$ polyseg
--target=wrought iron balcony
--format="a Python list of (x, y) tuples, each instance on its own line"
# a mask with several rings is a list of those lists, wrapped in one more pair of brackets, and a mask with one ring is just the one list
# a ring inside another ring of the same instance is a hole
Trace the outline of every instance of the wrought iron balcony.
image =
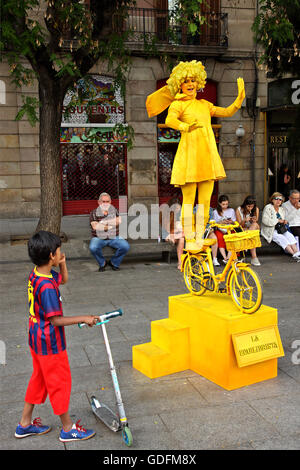
[(131, 31), (128, 41), (132, 46), (140, 44), (149, 45), (151, 44), (176, 46), (193, 46), (220, 47), (226, 49), (228, 46), (228, 28), (227, 13), (204, 12), (201, 15), (205, 17), (205, 21), (201, 28), (200, 33), (193, 35), (189, 33), (186, 26), (180, 26), (176, 20), (174, 12), (170, 10), (162, 10), (149, 8), (128, 8), (128, 15), (125, 20), (118, 21), (118, 16), (115, 17), (114, 28), (120, 31)]

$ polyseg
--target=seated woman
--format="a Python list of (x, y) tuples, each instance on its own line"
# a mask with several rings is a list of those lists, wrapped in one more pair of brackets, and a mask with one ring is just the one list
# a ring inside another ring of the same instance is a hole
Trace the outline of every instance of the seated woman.
[[(259, 217), (259, 209), (256, 204), (256, 199), (252, 196), (247, 196), (243, 202), (241, 206), (236, 209), (236, 219), (244, 231), (253, 230), (259, 230), (260, 228), (258, 223)], [(261, 264), (258, 259), (256, 252), (256, 248), (250, 249), (251, 255), (251, 264), (255, 266), (260, 266)]]
[(285, 218), (285, 211), (283, 207), (281, 207), (284, 200), (283, 194), (276, 192), (270, 197), (270, 203), (266, 205), (262, 213), (261, 234), (266, 240), (269, 244), (273, 241), (280, 246), (284, 251), (292, 256), (296, 261), (300, 260), (300, 251), (297, 250), (297, 245), (295, 237), (287, 230), (283, 233), (279, 233), (278, 230), (279, 227), (275, 228), (278, 223), (287, 224), (287, 220)]
[(162, 237), (167, 241), (176, 245), (177, 245), (177, 260), (178, 262), (177, 267), (180, 271), (181, 267), (181, 256), (183, 253), (184, 245), (184, 241), (185, 241), (181, 223), (180, 220), (181, 209), (181, 205), (180, 201), (178, 197), (174, 196), (167, 202), (168, 210), (164, 210), (160, 211), (160, 222), (162, 229)]
[[(217, 223), (228, 224), (233, 224), (236, 220), (235, 210), (229, 207), (229, 198), (225, 195), (221, 195), (218, 200), (217, 208), (213, 212), (213, 218)], [(231, 255), (231, 251), (226, 254), (226, 246), (223, 235), (227, 233), (227, 229), (216, 229), (215, 233), (217, 237), (219, 250), (223, 258), (223, 262), (226, 264)]]

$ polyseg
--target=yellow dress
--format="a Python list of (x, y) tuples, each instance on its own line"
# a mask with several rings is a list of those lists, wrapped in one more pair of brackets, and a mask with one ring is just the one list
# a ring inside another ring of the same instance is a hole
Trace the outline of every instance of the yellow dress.
[[(203, 99), (198, 100), (194, 97), (191, 98), (186, 95), (181, 93), (176, 95), (174, 101), (171, 103), (165, 123), (168, 126), (181, 132), (181, 137), (175, 157), (171, 177), (171, 184), (178, 186), (184, 185), (188, 183), (222, 179), (226, 177), (225, 171), (217, 149), (215, 138), (211, 125), (211, 117), (227, 117), (231, 116), (239, 109), (240, 105), (236, 100), (233, 104), (226, 108), (218, 107)], [(196, 121), (201, 127), (189, 132), (189, 125)]]

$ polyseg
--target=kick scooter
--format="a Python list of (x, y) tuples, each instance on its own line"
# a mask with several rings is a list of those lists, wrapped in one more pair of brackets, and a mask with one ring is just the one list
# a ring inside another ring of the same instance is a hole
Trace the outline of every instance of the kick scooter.
[[(120, 309), (100, 315), (100, 322), (96, 323), (96, 326), (101, 326), (108, 357), (114, 390), (116, 398), (118, 410), (118, 416), (107, 406), (103, 403), (99, 402), (95, 396), (91, 396), (91, 405), (93, 413), (110, 429), (115, 432), (122, 430), (122, 436), (123, 440), (127, 446), (131, 446), (133, 441), (131, 432), (128, 426), (128, 422), (126, 416), (119, 386), (117, 375), (112, 356), (108, 338), (105, 325), (107, 323), (113, 318), (123, 314), (122, 309)], [(84, 323), (78, 324), (79, 328), (86, 326), (88, 325)]]

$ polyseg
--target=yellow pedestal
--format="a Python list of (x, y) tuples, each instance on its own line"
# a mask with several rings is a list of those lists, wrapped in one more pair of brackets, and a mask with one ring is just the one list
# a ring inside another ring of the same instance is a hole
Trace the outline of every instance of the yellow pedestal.
[(199, 297), (189, 294), (169, 297), (169, 318), (151, 322), (151, 342), (144, 344), (133, 346), (133, 367), (149, 377), (154, 378), (189, 369), (219, 385), (227, 390), (231, 390), (272, 378), (277, 377), (277, 359), (271, 359), (245, 367), (238, 367), (232, 340), (232, 334), (241, 333), (277, 325), (277, 310), (263, 305), (256, 313), (249, 315), (240, 312), (235, 306), (227, 295), (211, 294)]

